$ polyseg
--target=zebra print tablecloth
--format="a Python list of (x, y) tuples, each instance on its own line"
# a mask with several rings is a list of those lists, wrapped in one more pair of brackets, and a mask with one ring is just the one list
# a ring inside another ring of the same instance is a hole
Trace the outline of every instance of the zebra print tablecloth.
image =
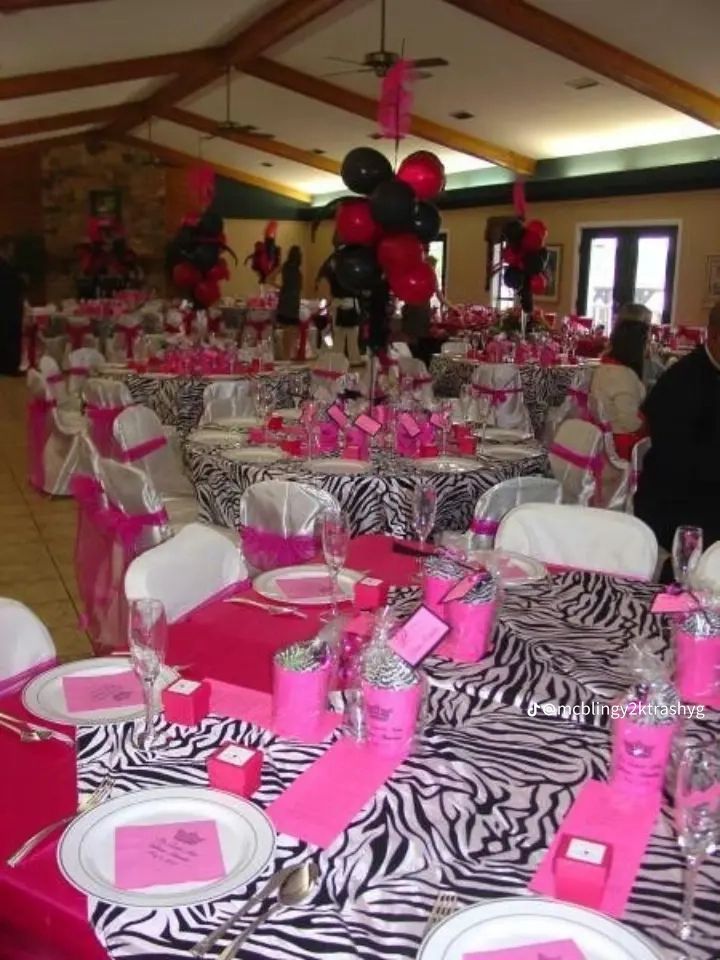
[[(543, 367), (538, 364), (521, 364), (520, 371), (524, 398), (536, 436), (541, 436), (548, 410), (552, 407), (560, 405), (564, 399), (573, 377), (578, 368), (574, 366)], [(439, 354), (432, 358), (430, 372), (433, 378), (433, 387), (437, 396), (458, 397), (461, 385), (471, 382), (473, 373), (477, 368), (477, 363)]]
[(437, 474), (421, 471), (410, 461), (385, 454), (377, 454), (372, 472), (347, 476), (324, 474), (310, 471), (298, 460), (278, 461), (269, 465), (239, 463), (223, 455), (223, 451), (189, 443), (186, 448), (186, 463), (201, 506), (201, 520), (237, 529), (239, 524), (241, 495), (252, 484), (265, 479), (292, 479), (318, 486), (332, 494), (350, 518), (353, 536), (368, 533), (389, 533), (401, 537), (413, 537), (412, 498), (420, 476), (431, 482), (438, 492), (436, 530), (465, 531), (469, 526), (477, 499), (485, 490), (504, 479), (516, 476), (541, 474), (547, 471), (547, 461), (544, 453), (518, 461), (478, 461), (478, 469), (456, 474)]
[[(653, 588), (597, 575), (568, 573), (547, 584), (513, 591), (505, 600), (494, 652), (478, 664), (461, 667), (433, 658), (428, 669), (432, 685), (425, 728), (415, 750), (338, 839), (324, 851), (280, 834), (273, 869), (312, 856), (320, 867), (321, 883), (312, 905), (284, 911), (256, 932), (241, 957), (261, 960), (414, 958), (435, 896), (442, 889), (456, 892), (460, 906), (504, 896), (527, 895), (526, 887), (577, 792), (588, 777), (605, 777), (611, 740), (607, 728), (539, 714), (534, 717), (512, 699), (530, 702), (539, 687), (563, 703), (576, 696), (589, 697), (599, 686), (611, 694), (631, 681), (622, 657), (629, 638), (663, 646), (658, 624), (647, 612)], [(327, 748), (291, 743), (244, 722), (208, 716), (196, 730), (166, 725), (171, 744), (157, 761), (148, 763), (134, 752), (131, 724), (81, 731), (78, 773), (83, 791), (100, 782), (118, 743), (122, 749), (114, 780), (116, 793), (161, 785), (206, 785), (205, 761), (210, 752), (227, 739), (263, 749), (265, 758), (262, 788), (253, 799), (265, 807)], [(90, 900), (89, 919), (113, 960), (187, 957), (190, 946), (254, 892), (270, 871), (236, 896), (219, 902), (172, 910), (130, 909)], [(678, 949), (674, 934), (681, 899), (682, 861), (666, 806), (652, 837), (623, 920), (666, 949)], [(720, 881), (720, 866), (711, 859), (701, 872), (696, 914), (700, 939), (691, 955), (698, 960), (716, 960), (717, 917), (713, 885)], [(717, 734), (717, 721), (689, 721), (685, 732), (694, 738)], [(564, 657), (564, 672), (555, 674), (556, 663), (545, 652)]]

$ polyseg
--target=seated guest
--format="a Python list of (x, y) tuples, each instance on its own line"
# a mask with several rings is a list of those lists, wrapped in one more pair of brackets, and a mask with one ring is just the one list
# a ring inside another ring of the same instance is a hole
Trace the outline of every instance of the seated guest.
[(621, 309), (610, 338), (609, 346), (593, 376), (590, 393), (602, 417), (610, 423), (618, 455), (624, 459), (629, 459), (632, 448), (645, 432), (640, 407), (645, 397), (645, 388), (642, 381), (644, 359), (649, 330), (650, 312), (639, 304), (629, 304)]
[(706, 344), (698, 346), (666, 371), (659, 379), (642, 407), (652, 446), (646, 456), (634, 501), (635, 513), (653, 529), (661, 546), (670, 551), (675, 528), (681, 524), (703, 527), (706, 546), (720, 539), (720, 301), (710, 311)]

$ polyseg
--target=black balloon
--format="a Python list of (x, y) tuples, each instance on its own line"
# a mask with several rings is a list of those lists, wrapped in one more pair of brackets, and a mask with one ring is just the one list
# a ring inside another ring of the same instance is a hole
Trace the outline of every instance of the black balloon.
[(505, 268), (503, 278), (504, 285), (514, 290), (520, 290), (525, 281), (525, 277), (523, 271), (516, 267), (509, 266)]
[(356, 193), (367, 195), (371, 193), (383, 182), (389, 180), (393, 177), (392, 167), (388, 159), (381, 153), (373, 148), (365, 147), (358, 147), (350, 151), (345, 157), (342, 164), (341, 173), (342, 180), (349, 189)]
[(217, 264), (219, 257), (219, 246), (216, 244), (199, 244), (194, 250), (191, 257), (191, 261), (200, 271), (204, 272), (210, 269)]
[(531, 313), (534, 305), (533, 294), (529, 284), (524, 284), (520, 292), (520, 304), (523, 311), (527, 313)]
[(439, 210), (434, 205), (424, 201), (420, 201), (416, 204), (413, 216), (413, 231), (420, 240), (424, 243), (428, 243), (437, 238), (440, 231), (441, 221), (441, 216)]
[(197, 226), (199, 231), (202, 236), (211, 237), (217, 237), (223, 232), (224, 226), (224, 221), (220, 214), (210, 210), (206, 210), (202, 215)]
[(524, 260), (525, 270), (530, 275), (540, 274), (546, 267), (548, 258), (548, 253), (546, 248), (542, 248), (541, 250), (524, 254)]
[(357, 293), (374, 289), (381, 280), (381, 271), (373, 251), (370, 247), (352, 245), (338, 249), (335, 254), (335, 275), (338, 282), (342, 287), (353, 293)]
[(370, 199), (370, 206), (373, 219), (386, 230), (397, 231), (409, 231), (413, 230), (414, 213), (417, 203), (413, 189), (407, 183), (394, 179), (389, 181), (382, 183), (374, 190)]
[(502, 233), (503, 239), (512, 247), (520, 246), (524, 233), (524, 226), (523, 221), (519, 219), (514, 219), (505, 224)]

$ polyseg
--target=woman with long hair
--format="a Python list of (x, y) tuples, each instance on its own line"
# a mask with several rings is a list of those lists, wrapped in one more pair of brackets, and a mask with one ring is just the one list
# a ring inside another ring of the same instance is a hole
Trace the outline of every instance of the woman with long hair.
[(281, 268), (281, 280), (276, 315), (276, 322), (280, 326), (282, 334), (282, 359), (287, 360), (293, 359), (296, 353), (299, 331), (301, 294), (303, 281), (301, 269), (302, 259), (300, 246), (294, 245), (289, 248), (287, 257)]

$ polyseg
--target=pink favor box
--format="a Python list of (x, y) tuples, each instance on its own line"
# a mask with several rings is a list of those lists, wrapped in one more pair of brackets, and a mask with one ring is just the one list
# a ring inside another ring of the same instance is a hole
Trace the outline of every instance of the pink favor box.
[(458, 438), (457, 443), (459, 452), (466, 455), (475, 456), (477, 447), (477, 442), (475, 438), (471, 436), (462, 436)]
[(432, 443), (422, 443), (420, 447), (420, 457), (425, 458), (434, 458), (439, 456), (439, 450), (438, 446)]
[(207, 769), (209, 782), (212, 787), (248, 798), (260, 788), (263, 759), (262, 751), (231, 743), (225, 743), (211, 754), (207, 761)]
[(555, 882), (555, 894), (560, 899), (596, 909), (600, 907), (610, 873), (612, 861), (612, 846), (597, 840), (574, 836), (567, 834), (562, 837), (554, 856), (553, 867)]
[(661, 792), (673, 738), (677, 728), (677, 723), (660, 725), (638, 724), (629, 716), (613, 721), (613, 745), (610, 783), (613, 788), (626, 793), (655, 796)]
[(681, 698), (687, 702), (706, 705), (715, 708), (720, 708), (720, 636), (696, 637), (682, 630), (678, 630), (675, 637), (676, 649), (676, 681)]
[(469, 604), (458, 602), (451, 602), (445, 605), (445, 617), (451, 628), (451, 632), (441, 642), (436, 649), (437, 654), (459, 662), (476, 662), (491, 651), (496, 605), (493, 600), (485, 603)]
[(397, 690), (380, 689), (363, 681), (362, 688), (367, 730), (368, 744), (384, 753), (403, 753), (409, 750), (416, 730), (422, 699), (422, 687), (420, 683), (408, 688)]
[(161, 695), (164, 715), (168, 722), (191, 726), (195, 726), (209, 714), (210, 689), (208, 683), (184, 679), (180, 679), (163, 690)]
[(355, 607), (361, 610), (367, 610), (376, 609), (384, 605), (387, 601), (389, 589), (388, 584), (380, 578), (366, 577), (356, 583), (354, 591), (354, 603)]
[(278, 734), (312, 741), (317, 738), (320, 722), (325, 713), (331, 676), (329, 661), (318, 669), (309, 671), (297, 671), (289, 670), (276, 663), (273, 664), (273, 728)]

